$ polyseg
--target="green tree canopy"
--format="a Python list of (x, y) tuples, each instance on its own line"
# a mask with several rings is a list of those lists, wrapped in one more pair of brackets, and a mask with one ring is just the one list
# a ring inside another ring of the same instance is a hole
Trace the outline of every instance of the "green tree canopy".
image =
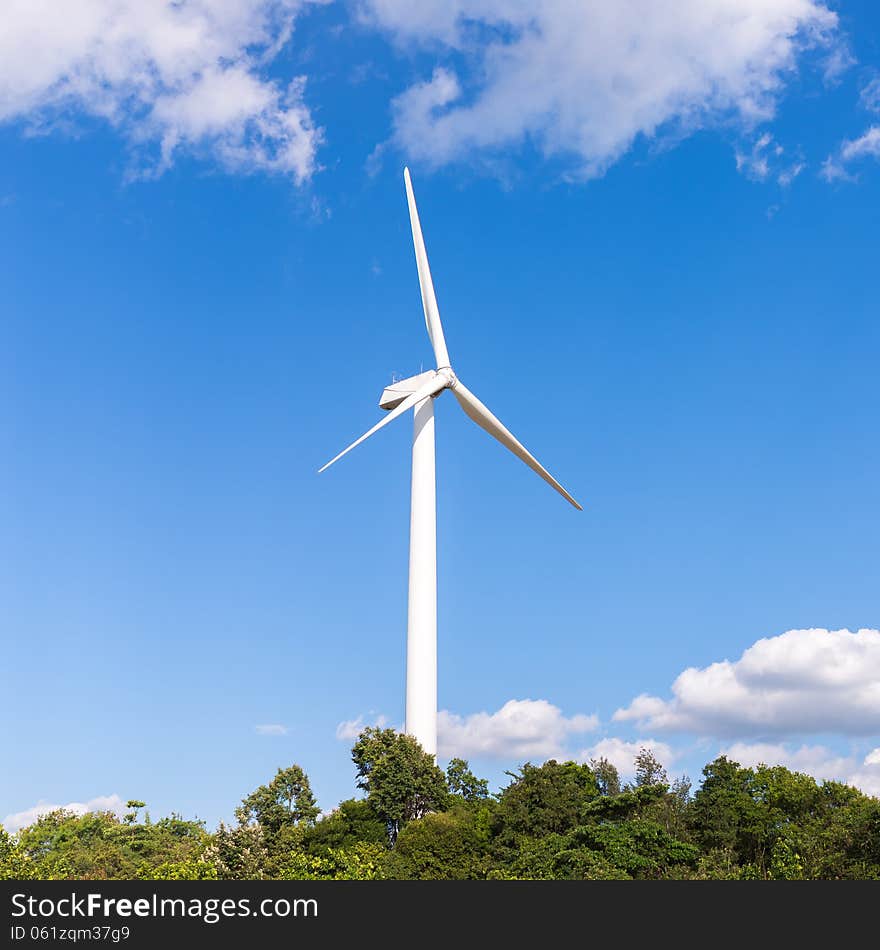
[(425, 752), (412, 736), (401, 734), (392, 729), (368, 727), (361, 734), (352, 751), (352, 758), (357, 770), (357, 786), (367, 792), (367, 799), (377, 815), (386, 823), (390, 844), (394, 844), (401, 828), (407, 822), (444, 807), (448, 794), (445, 777), (432, 756)]
[(534, 838), (549, 834), (563, 834), (577, 825), (584, 806), (599, 795), (599, 785), (590, 766), (571, 761), (562, 763), (550, 760), (539, 767), (526, 762), (518, 773), (508, 773), (513, 780), (501, 793), (495, 817), (495, 830), (507, 844), (513, 844), (519, 836)]
[(286, 768), (279, 768), (275, 776), (268, 785), (261, 785), (244, 799), (235, 813), (237, 819), (243, 826), (255, 822), (261, 826), (269, 839), (274, 839), (286, 828), (313, 825), (320, 812), (313, 795), (308, 777), (299, 765), (294, 764)]
[(330, 814), (305, 831), (302, 837), (301, 846), (304, 851), (314, 854), (320, 854), (329, 849), (347, 849), (358, 843), (386, 844), (387, 840), (386, 822), (378, 815), (369, 801), (365, 800), (350, 799), (344, 801)]
[(488, 798), (489, 794), (487, 779), (478, 779), (470, 769), (467, 761), (460, 758), (452, 758), (448, 764), (446, 772), (446, 780), (450, 794), (457, 796), (471, 803), (482, 801)]

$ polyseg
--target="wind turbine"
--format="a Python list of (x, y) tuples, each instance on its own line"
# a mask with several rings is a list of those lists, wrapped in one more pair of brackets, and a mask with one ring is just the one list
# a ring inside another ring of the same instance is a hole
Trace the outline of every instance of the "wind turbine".
[(404, 168), (404, 177), (422, 300), (428, 335), (434, 352), (437, 368), (394, 383), (383, 391), (378, 405), (389, 414), (320, 469), (320, 474), (358, 445), (410, 409), (414, 410), (409, 571), (405, 731), (417, 739), (426, 752), (437, 755), (437, 634), (435, 449), (433, 400), (444, 390), (449, 389), (470, 418), (526, 464), (578, 510), (583, 508), (493, 414), (457, 377), (450, 364), (408, 168)]

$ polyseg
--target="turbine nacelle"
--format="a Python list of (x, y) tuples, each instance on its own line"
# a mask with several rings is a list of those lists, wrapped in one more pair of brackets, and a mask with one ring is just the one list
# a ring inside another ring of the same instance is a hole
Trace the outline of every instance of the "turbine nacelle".
[(405, 379), (396, 381), (384, 389), (379, 401), (379, 407), (384, 410), (389, 411), (398, 407), (405, 399), (427, 383), (437, 377), (442, 371), (430, 370)]

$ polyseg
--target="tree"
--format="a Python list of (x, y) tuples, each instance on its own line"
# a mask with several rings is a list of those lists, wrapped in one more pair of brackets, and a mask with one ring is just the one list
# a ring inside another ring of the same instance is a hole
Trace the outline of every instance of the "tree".
[(320, 854), (312, 854), (301, 851), (292, 851), (280, 865), (277, 878), (281, 880), (379, 880), (385, 877), (385, 865), (389, 853), (383, 844), (361, 842), (346, 848), (329, 848)]
[(635, 758), (635, 786), (640, 787), (654, 785), (667, 785), (668, 781), (666, 771), (649, 748), (642, 747)]
[(600, 794), (604, 796), (616, 795), (620, 793), (621, 789), (620, 779), (618, 769), (607, 759), (603, 757), (589, 761), (595, 776)]
[(242, 804), (234, 812), (240, 824), (247, 825), (254, 821), (263, 828), (269, 847), (279, 843), (279, 836), (286, 840), (290, 837), (282, 833), (294, 829), (299, 829), (313, 825), (320, 812), (312, 793), (308, 777), (299, 765), (294, 764), (285, 769), (279, 768), (277, 774), (268, 785), (262, 785), (242, 800)]
[(270, 859), (263, 828), (260, 824), (241, 824), (237, 827), (228, 827), (221, 821), (210, 845), (205, 851), (204, 860), (216, 868), (220, 879), (235, 880), (247, 880), (262, 879), (266, 877)]
[(401, 831), (393, 851), (389, 854), (385, 867), (387, 877), (395, 879), (444, 880), (485, 878), (488, 867), (488, 854), (485, 837), (481, 834), (473, 808), (459, 806), (452, 811), (433, 813), (407, 824)]
[(586, 825), (577, 829), (570, 837), (579, 845), (599, 854), (610, 865), (624, 871), (633, 878), (656, 878), (667, 876), (671, 869), (679, 865), (694, 866), (699, 856), (699, 849), (670, 835), (656, 822), (636, 819)]
[(330, 849), (347, 849), (357, 844), (385, 844), (387, 840), (387, 831), (385, 821), (380, 818), (369, 801), (350, 799), (343, 802), (327, 816), (303, 832), (301, 843), (302, 850), (307, 853), (320, 854)]
[(689, 810), (689, 824), (694, 838), (704, 850), (732, 850), (739, 866), (754, 865), (759, 876), (763, 876), (770, 845), (770, 835), (775, 819), (770, 810), (756, 796), (756, 776), (752, 769), (745, 768), (721, 755), (703, 769), (704, 780), (702, 786), (695, 794)]
[(154, 823), (147, 819), (142, 823), (120, 818), (112, 812), (94, 812), (78, 815), (62, 809), (47, 814), (19, 832), (18, 843), (33, 864), (37, 876), (42, 879), (133, 879), (163, 863), (183, 862), (200, 859), (209, 839), (203, 823), (198, 821), (186, 821), (174, 815)]
[(460, 758), (452, 758), (448, 764), (446, 774), (447, 784), (450, 794), (458, 796), (471, 803), (482, 801), (488, 798), (488, 781), (484, 779), (478, 779), (470, 769), (467, 761)]
[(570, 761), (563, 763), (550, 760), (541, 766), (526, 763), (518, 773), (507, 773), (514, 780), (501, 792), (495, 818), (495, 830), (503, 845), (514, 846), (519, 836), (534, 838), (553, 833), (564, 834), (578, 824), (583, 807), (600, 794), (596, 777), (589, 766)]
[(20, 880), (31, 879), (34, 875), (34, 869), (32, 863), (19, 842), (7, 833), (1, 824), (0, 826), (0, 880)]
[(357, 769), (357, 786), (367, 792), (367, 800), (386, 825), (389, 843), (393, 848), (401, 828), (407, 822), (444, 807), (448, 794), (444, 773), (437, 767), (433, 757), (424, 751), (415, 738), (387, 729), (369, 727), (362, 732), (352, 751), (352, 759)]
[(629, 879), (629, 875), (624, 871), (613, 866), (598, 852), (579, 845), (568, 835), (549, 834), (539, 838), (520, 839), (519, 846), (503, 866), (494, 868), (486, 875), (490, 879), (525, 880), (586, 880)]
[(126, 807), (131, 810), (127, 813), (126, 813), (123, 820), (127, 823), (133, 825), (137, 819), (137, 812), (142, 808), (144, 808), (146, 803), (142, 801), (134, 799), (131, 799), (126, 802)]
[(213, 863), (202, 860), (187, 860), (174, 862), (165, 862), (153, 868), (144, 867), (138, 871), (137, 876), (139, 880), (217, 880), (219, 876), (218, 869)]

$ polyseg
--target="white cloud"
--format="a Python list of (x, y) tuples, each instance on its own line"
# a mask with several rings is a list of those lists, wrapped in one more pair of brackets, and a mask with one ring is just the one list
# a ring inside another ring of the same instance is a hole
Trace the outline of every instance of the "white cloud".
[(880, 112), (880, 76), (869, 81), (862, 89), (860, 95), (860, 99), (863, 107), (872, 112)]
[(310, 0), (65, 0), (61, 7), (55, 0), (6, 0), (0, 22), (0, 121), (25, 120), (33, 128), (49, 128), (80, 113), (108, 121), (140, 149), (157, 153), (150, 163), (153, 174), (165, 170), (180, 150), (210, 155), (229, 171), (278, 171), (301, 183), (314, 172), (321, 130), (315, 127), (303, 97), (304, 81), (301, 77), (285, 86), (264, 76), (265, 66), (278, 55), (290, 36), (295, 17)]
[(830, 183), (837, 181), (855, 182), (855, 176), (851, 175), (835, 157), (829, 155), (822, 164), (819, 174), (826, 181)]
[(288, 734), (288, 728), (281, 724), (270, 723), (272, 724), (259, 724), (254, 727), (256, 734), (266, 736), (282, 736)]
[(772, 136), (768, 133), (763, 133), (755, 142), (748, 152), (736, 151), (735, 156), (737, 170), (756, 180), (764, 181), (770, 173), (770, 156), (781, 154), (781, 146), (774, 146), (771, 150)]
[(843, 73), (858, 62), (844, 41), (840, 41), (832, 46), (822, 65), (824, 80), (830, 85), (836, 84)]
[(608, 737), (581, 751), (578, 757), (580, 761), (588, 762), (592, 759), (606, 758), (618, 771), (623, 778), (631, 778), (635, 772), (635, 758), (642, 749), (647, 749), (652, 752), (657, 760), (668, 770), (676, 755), (668, 744), (652, 739), (640, 739), (629, 741), (615, 737)]
[(880, 126), (872, 126), (861, 136), (854, 140), (848, 140), (843, 143), (840, 150), (841, 158), (845, 161), (851, 161), (866, 157), (880, 158)]
[(855, 786), (868, 795), (880, 798), (880, 749), (876, 749), (866, 757), (861, 767), (849, 774), (846, 780), (848, 784)]
[(845, 781), (855, 766), (855, 761), (850, 757), (837, 755), (822, 745), (813, 746), (803, 745), (793, 749), (781, 743), (753, 743), (739, 742), (722, 749), (720, 753), (746, 767), (754, 767), (762, 764), (770, 766), (781, 765), (793, 771), (802, 772), (813, 776), (818, 779)]
[(874, 748), (859, 765), (854, 757), (839, 755), (823, 746), (811, 746), (803, 745), (798, 748), (790, 748), (784, 744), (764, 743), (746, 743), (740, 742), (723, 749), (722, 754), (746, 767), (754, 767), (761, 764), (770, 765), (782, 765), (794, 771), (805, 773), (819, 780), (828, 780), (842, 782), (855, 787), (869, 795), (880, 797), (880, 748)]
[(362, 731), (369, 726), (382, 729), (388, 727), (389, 721), (386, 716), (380, 714), (376, 716), (371, 717), (371, 721), (365, 721), (363, 714), (354, 719), (340, 722), (337, 727), (335, 734), (337, 739), (341, 741), (351, 741), (357, 739)]
[(784, 188), (790, 185), (799, 174), (803, 171), (806, 166), (804, 162), (798, 161), (781, 170), (777, 175), (777, 181), (780, 186)]
[(629, 149), (639, 136), (651, 138), (669, 130), (679, 134), (732, 120), (748, 128), (772, 117), (778, 100), (804, 49), (817, 46), (833, 51), (839, 44), (837, 15), (821, 0), (619, 0), (615, 2), (546, 0), (362, 0), (363, 18), (390, 33), (402, 47), (421, 46), (450, 55), (449, 64), (435, 68), (431, 79), (411, 85), (393, 104), (395, 143), (413, 158), (432, 166), (529, 143), (545, 154), (573, 159), (574, 173), (583, 177), (599, 174)]
[(569, 757), (564, 745), (570, 736), (593, 731), (599, 726), (596, 715), (564, 716), (560, 709), (545, 700), (527, 700), (510, 700), (494, 713), (482, 712), (461, 716), (444, 710), (439, 713), (438, 724), (440, 756), (473, 757), (471, 756), (525, 760)]
[(836, 156), (829, 156), (823, 164), (820, 174), (826, 181), (831, 182), (839, 180), (854, 182), (856, 177), (847, 170), (846, 164), (866, 158), (880, 159), (880, 126), (871, 126), (860, 136), (853, 140), (844, 140), (840, 147)]
[(14, 832), (34, 823), (42, 816), (59, 809), (63, 809), (78, 815), (96, 811), (110, 811), (120, 816), (126, 809), (125, 804), (117, 794), (106, 796), (99, 796), (84, 802), (70, 802), (63, 805), (50, 803), (42, 800), (30, 808), (20, 812), (8, 815), (0, 822), (7, 831)]
[(834, 732), (852, 735), (865, 735), (880, 732), (880, 631), (866, 628), (854, 633), (847, 630), (791, 630), (778, 636), (759, 640), (736, 661), (723, 660), (702, 669), (690, 668), (681, 673), (672, 684), (672, 697), (667, 700), (643, 694), (613, 715), (616, 721), (637, 721), (641, 728), (660, 731), (676, 731), (719, 736), (761, 736)]
[(751, 179), (762, 182), (771, 177), (783, 188), (788, 186), (801, 172), (805, 166), (803, 162), (799, 160), (787, 163), (783, 146), (774, 140), (770, 133), (765, 132), (758, 137), (749, 149), (745, 151), (738, 148), (735, 152), (736, 169)]

